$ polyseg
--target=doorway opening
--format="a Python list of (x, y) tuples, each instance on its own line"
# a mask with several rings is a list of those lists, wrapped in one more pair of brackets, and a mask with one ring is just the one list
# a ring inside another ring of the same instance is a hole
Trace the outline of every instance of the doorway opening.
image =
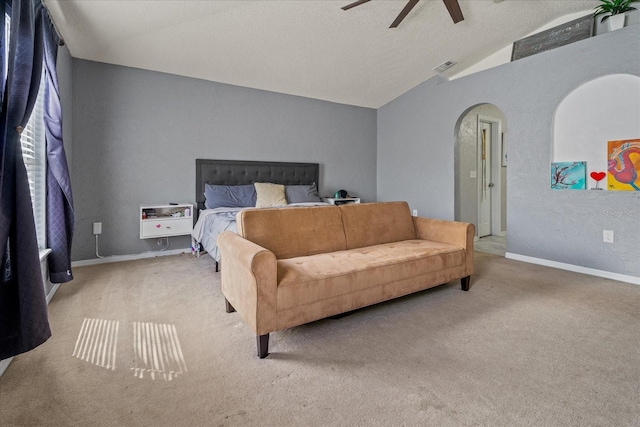
[(476, 228), (476, 250), (504, 256), (506, 249), (507, 226), (506, 221), (507, 200), (506, 196), (507, 176), (506, 119), (501, 110), (492, 104), (480, 104), (469, 109), (461, 115), (456, 126), (455, 163), (455, 220), (473, 223)]

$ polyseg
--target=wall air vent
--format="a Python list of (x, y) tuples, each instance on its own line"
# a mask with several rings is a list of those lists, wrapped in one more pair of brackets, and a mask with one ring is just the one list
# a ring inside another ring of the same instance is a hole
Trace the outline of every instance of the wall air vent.
[(450, 61), (447, 61), (435, 68), (434, 69), (437, 73), (441, 73), (456, 65), (456, 62), (452, 61), (448, 60)]

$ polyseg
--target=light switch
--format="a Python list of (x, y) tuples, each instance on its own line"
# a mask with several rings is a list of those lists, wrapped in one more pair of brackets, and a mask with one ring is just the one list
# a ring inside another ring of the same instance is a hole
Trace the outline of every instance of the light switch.
[(473, 170), (471, 171), (470, 172), (470, 178), (475, 179), (477, 178), (477, 171)]

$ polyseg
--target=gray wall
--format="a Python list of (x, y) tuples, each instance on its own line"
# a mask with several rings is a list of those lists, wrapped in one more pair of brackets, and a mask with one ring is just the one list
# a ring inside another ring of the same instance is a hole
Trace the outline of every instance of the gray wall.
[[(507, 171), (507, 250), (512, 253), (627, 275), (640, 277), (640, 220), (640, 194), (636, 192), (554, 191), (550, 189), (549, 179), (554, 111), (559, 102), (577, 87), (599, 76), (617, 73), (640, 75), (640, 26), (634, 25), (449, 82), (437, 83), (436, 78), (427, 81), (378, 110), (378, 161), (377, 180), (379, 200), (406, 200), (423, 215), (449, 219), (454, 219), (454, 156), (455, 126), (461, 115), (471, 107), (484, 103), (495, 104), (504, 114), (509, 127), (508, 138), (509, 161)], [(614, 245), (602, 243), (602, 229), (614, 230), (616, 238)], [(616, 111), (603, 111), (603, 117)]]
[[(76, 215), (76, 228), (72, 255), (73, 261), (95, 258), (95, 242), (92, 232), (92, 222), (103, 222), (103, 231), (100, 240), (100, 255), (121, 255), (158, 249), (155, 239), (139, 240), (139, 205), (143, 203), (195, 202), (195, 158), (312, 162), (320, 163), (320, 193), (327, 195), (344, 188), (368, 201), (376, 198), (376, 110), (350, 106), (165, 74), (74, 59), (73, 64), (73, 155), (72, 178)], [(186, 237), (171, 237), (171, 249), (190, 247), (190, 238)]]

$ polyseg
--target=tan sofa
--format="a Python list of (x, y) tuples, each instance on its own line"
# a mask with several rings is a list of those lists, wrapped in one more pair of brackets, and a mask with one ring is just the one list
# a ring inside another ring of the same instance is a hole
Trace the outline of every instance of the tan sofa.
[(258, 357), (263, 358), (268, 354), (269, 333), (339, 314), (460, 279), (463, 290), (468, 291), (473, 270), (473, 241), (475, 229), (473, 224), (416, 217), (412, 217), (407, 202), (386, 202), (312, 207), (293, 207), (243, 210), (237, 214), (237, 234), (225, 231), (218, 238), (222, 262), (221, 285), (228, 312), (238, 311), (247, 325), (257, 334)]

